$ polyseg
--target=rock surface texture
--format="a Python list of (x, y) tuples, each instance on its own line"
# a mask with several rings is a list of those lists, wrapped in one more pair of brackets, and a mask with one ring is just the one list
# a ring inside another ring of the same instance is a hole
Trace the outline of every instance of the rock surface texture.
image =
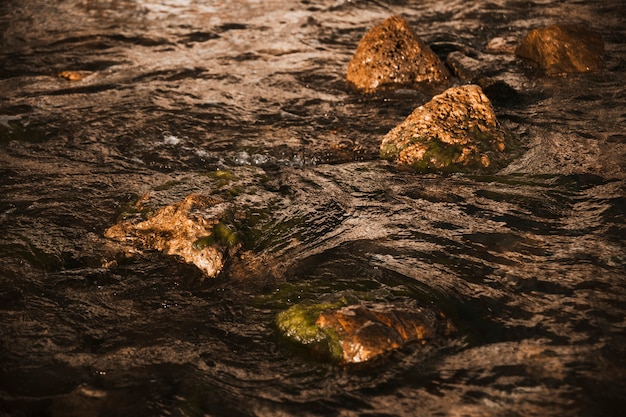
[(505, 132), (498, 124), (492, 105), (479, 86), (474, 84), (451, 88), (436, 96), (429, 102), (417, 108), (401, 123), (389, 132), (383, 139), (381, 145), (381, 157), (395, 162), (400, 165), (410, 166), (422, 172), (433, 171), (469, 171), (497, 168), (506, 158)]
[(415, 33), (403, 18), (396, 16), (392, 16), (370, 30), (365, 34), (359, 43), (356, 51), (348, 66), (347, 80), (362, 92), (370, 93), (380, 89), (403, 87), (417, 87), (421, 84), (428, 83), (446, 83), (451, 75), (439, 58)]
[(386, 304), (369, 306), (357, 305), (339, 307), (335, 305), (326, 303), (307, 306), (296, 305), (278, 315), (277, 324), (282, 334), (294, 342), (307, 346), (314, 352), (345, 363), (357, 363), (369, 361), (392, 350), (400, 348), (409, 342), (422, 341), (450, 335), (457, 330), (442, 313), (420, 308), (401, 308)]
[(550, 75), (596, 71), (604, 68), (604, 61), (602, 55), (604, 51), (604, 44), (600, 34), (577, 25), (561, 25), (556, 24), (532, 30), (526, 35), (515, 51), (516, 55), (531, 62)]
[(338, 334), (341, 341), (342, 360), (347, 363), (358, 363), (368, 361), (394, 349), (399, 348), (410, 342), (423, 341), (444, 335), (449, 335), (454, 331), (454, 327), (445, 318), (442, 313), (438, 314), (431, 310), (415, 309), (401, 309), (386, 305), (381, 305), (372, 307), (358, 306), (350, 306), (322, 313), (316, 323), (321, 329), (330, 329)]
[(105, 236), (109, 238), (130, 246), (129, 252), (135, 247), (145, 249), (155, 249), (170, 255), (180, 256), (186, 262), (194, 264), (209, 277), (215, 277), (223, 267), (224, 259), (224, 250), (216, 242), (217, 238), (216, 233), (220, 228), (218, 217), (209, 214), (211, 210), (218, 202), (211, 198), (195, 194), (191, 194), (178, 203), (161, 208), (153, 215), (141, 222), (121, 221), (106, 230)]

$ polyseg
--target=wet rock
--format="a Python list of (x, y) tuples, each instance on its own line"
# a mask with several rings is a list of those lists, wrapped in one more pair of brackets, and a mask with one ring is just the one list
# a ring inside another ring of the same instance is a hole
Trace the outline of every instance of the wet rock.
[(64, 70), (66, 71), (62, 71), (57, 74), (58, 77), (63, 78), (69, 81), (80, 81), (91, 75), (92, 73), (88, 71), (78, 71)]
[(347, 80), (360, 90), (367, 93), (386, 88), (411, 87), (417, 87), (425, 83), (438, 83), (445, 84), (451, 75), (436, 54), (418, 37), (403, 18), (396, 16), (392, 16), (366, 33), (361, 40), (354, 55), (349, 64), (347, 74)]
[(513, 55), (515, 52), (515, 50), (519, 43), (519, 39), (514, 36), (503, 36), (501, 37), (495, 37), (490, 40), (485, 46), (485, 51), (492, 54), (502, 54)]
[(421, 308), (398, 308), (387, 304), (370, 306), (354, 305), (337, 308), (331, 304), (319, 304), (310, 306), (295, 306), (279, 315), (277, 320), (278, 326), (282, 333), (293, 341), (308, 346), (318, 353), (323, 353), (332, 358), (347, 363), (358, 363), (368, 361), (411, 342), (428, 340), (443, 336), (448, 336), (455, 332), (455, 328), (443, 313)]
[(600, 34), (577, 25), (563, 25), (555, 24), (551, 26), (530, 30), (515, 51), (517, 56), (529, 61), (550, 75), (596, 71), (604, 68), (604, 61), (602, 57), (604, 50), (604, 44)]
[[(503, 69), (515, 58), (510, 59), (499, 57), (494, 58), (493, 55), (485, 54), (476, 51), (472, 56), (468, 56), (458, 50), (449, 54), (446, 59), (446, 63), (457, 77), (464, 82), (479, 85), (485, 94), (491, 101), (501, 105), (516, 105), (521, 99), (519, 93), (510, 85), (499, 77), (504, 77), (512, 81), (517, 81), (514, 74), (508, 73), (503, 73)], [(497, 71), (493, 70), (497, 67)], [(522, 83), (517, 82), (518, 85)]]
[(499, 125), (491, 103), (478, 85), (466, 85), (449, 89), (418, 108), (401, 123), (389, 132), (383, 139), (381, 145), (381, 157), (391, 160), (400, 165), (410, 166), (421, 172), (432, 171), (471, 171), (483, 169), (491, 170), (500, 167), (506, 160), (506, 133)]
[(215, 277), (223, 267), (225, 253), (227, 248), (236, 244), (236, 234), (226, 225), (219, 221), (219, 214), (213, 210), (220, 201), (216, 199), (196, 194), (191, 194), (178, 203), (161, 208), (145, 220), (137, 222), (129, 221), (121, 221), (106, 230), (105, 236), (124, 244), (127, 251), (131, 253), (139, 249), (155, 249), (170, 255), (180, 256), (184, 261), (195, 265), (209, 277)]
[[(453, 73), (460, 79), (465, 82), (477, 83), (484, 75), (484, 66), (481, 60), (474, 58), (476, 57), (469, 56), (459, 51), (449, 53), (446, 59), (446, 64), (451, 68)], [(477, 51), (474, 55), (478, 55)]]

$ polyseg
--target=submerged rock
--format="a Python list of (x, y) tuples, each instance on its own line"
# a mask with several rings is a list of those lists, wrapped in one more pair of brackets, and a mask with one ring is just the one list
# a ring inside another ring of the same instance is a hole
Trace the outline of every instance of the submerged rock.
[(180, 256), (185, 262), (193, 263), (209, 277), (215, 277), (223, 267), (225, 248), (236, 244), (236, 234), (225, 225), (219, 221), (219, 216), (211, 214), (211, 208), (221, 201), (212, 198), (196, 194), (191, 194), (178, 203), (164, 207), (145, 220), (140, 222), (122, 221), (107, 229), (105, 233), (106, 237), (130, 246), (127, 250), (131, 252), (136, 248), (155, 249), (170, 255)]
[(501, 165), (506, 158), (505, 132), (498, 124), (492, 105), (478, 85), (466, 85), (448, 89), (425, 104), (417, 108), (401, 123), (389, 132), (383, 139), (381, 145), (381, 158), (393, 160), (398, 164), (410, 166), (422, 172), (429, 171), (471, 171), (479, 169), (494, 169)]
[(425, 83), (446, 83), (450, 75), (447, 69), (438, 57), (414, 32), (403, 18), (396, 16), (392, 16), (366, 33), (361, 40), (354, 55), (349, 64), (347, 74), (347, 80), (360, 90), (369, 93), (384, 88), (415, 86)]
[(315, 352), (346, 363), (358, 363), (368, 361), (392, 350), (397, 349), (410, 342), (421, 341), (449, 335), (455, 332), (455, 328), (443, 313), (421, 308), (398, 308), (391, 305), (376, 305), (372, 306), (354, 305), (337, 308), (336, 305), (323, 303), (310, 306), (295, 306), (280, 314), (277, 319), (277, 324), (283, 335), (295, 342), (309, 347)]
[(553, 75), (594, 71), (604, 68), (604, 61), (602, 57), (604, 50), (604, 44), (600, 34), (578, 25), (563, 25), (555, 24), (549, 26), (532, 30), (526, 35), (514, 52), (517, 56), (530, 61), (548, 74)]

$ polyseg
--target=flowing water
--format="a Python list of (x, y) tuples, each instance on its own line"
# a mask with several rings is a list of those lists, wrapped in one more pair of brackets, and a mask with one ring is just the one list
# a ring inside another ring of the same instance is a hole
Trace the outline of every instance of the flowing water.
[[(141, 415), (210, 416), (322, 415), (349, 416), (618, 416), (626, 405), (625, 150), (626, 13), (620, 1), (378, 1), (58, 0), (2, 0), (0, 14), (0, 414), (20, 416), (137, 416)], [(398, 169), (377, 158), (380, 138), (431, 95), (411, 90), (368, 96), (357, 95), (345, 82), (346, 67), (364, 31), (393, 14), (402, 14), (441, 58), (458, 51), (474, 62), (481, 74), (503, 81), (509, 87), (489, 92), (499, 119), (523, 144), (509, 167), (493, 175), (421, 175)], [(399, 305), (434, 305), (446, 312), (459, 329), (458, 335), (423, 345), (409, 345), (367, 365), (345, 366), (317, 359), (285, 343), (276, 333), (275, 315), (296, 303), (321, 301), (340, 296)], [(231, 259), (217, 279), (204, 279), (196, 268), (150, 250), (124, 259), (103, 235), (125, 209), (147, 194), (156, 207), (179, 200), (191, 192), (225, 195), (246, 237), (245, 250)], [(601, 32), (606, 44), (606, 69), (599, 73), (550, 78), (536, 74), (509, 54), (486, 46), (496, 37), (507, 49), (529, 29), (557, 22), (578, 22)], [(62, 71), (78, 71), (84, 78), (73, 82), (56, 75)]]

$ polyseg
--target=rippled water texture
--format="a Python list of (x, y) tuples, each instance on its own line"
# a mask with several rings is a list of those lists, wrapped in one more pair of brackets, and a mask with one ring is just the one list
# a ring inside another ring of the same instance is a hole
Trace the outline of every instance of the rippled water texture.
[[(315, 415), (356, 416), (618, 416), (626, 405), (624, 194), (626, 35), (623, 4), (607, 1), (342, 1), (58, 0), (3, 0), (0, 11), (0, 414), (67, 416), (147, 415), (224, 416)], [(510, 166), (495, 175), (421, 175), (397, 169), (377, 157), (381, 137), (431, 95), (410, 90), (361, 97), (344, 82), (348, 62), (365, 30), (392, 14), (401, 14), (441, 58), (458, 51), (473, 62), (478, 75), (498, 79), (510, 87), (489, 92), (499, 119), (523, 144)], [(458, 336), (406, 347), (366, 366), (345, 366), (324, 362), (292, 347), (277, 335), (274, 322), (277, 313), (297, 303), (322, 301), (344, 297), (405, 306), (434, 305), (446, 312), (459, 330)], [(229, 261), (219, 278), (204, 281), (196, 268), (150, 250), (124, 259), (102, 235), (123, 211), (147, 194), (156, 207), (176, 201), (192, 192), (217, 193), (232, 202), (232, 214), (246, 234), (245, 251)], [(495, 38), (509, 47), (529, 29), (557, 22), (579, 23), (601, 32), (606, 45), (606, 69), (599, 73), (550, 78), (535, 73), (509, 53), (486, 47)], [(75, 70), (83, 79), (71, 81), (56, 74)]]

